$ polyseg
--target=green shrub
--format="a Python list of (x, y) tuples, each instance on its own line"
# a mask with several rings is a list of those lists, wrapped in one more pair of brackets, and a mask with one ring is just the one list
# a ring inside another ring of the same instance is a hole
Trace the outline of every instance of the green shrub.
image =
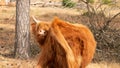
[(113, 2), (110, 0), (102, 0), (103, 5), (104, 4), (109, 4)]
[(94, 0), (85, 0), (89, 3), (94, 3)]
[(81, 15), (84, 16), (95, 15), (93, 12), (85, 12)]
[(63, 0), (62, 3), (63, 6), (71, 8), (75, 6), (76, 4), (76, 3), (70, 0)]
[(106, 17), (104, 13), (100, 12), (99, 12), (96, 14), (93, 12), (85, 12), (81, 15), (83, 16), (87, 16), (94, 15), (95, 17), (95, 15), (102, 17)]

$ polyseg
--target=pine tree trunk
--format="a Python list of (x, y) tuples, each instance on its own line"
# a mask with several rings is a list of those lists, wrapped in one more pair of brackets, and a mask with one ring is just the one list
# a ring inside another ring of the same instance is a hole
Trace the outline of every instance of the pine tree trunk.
[(30, 6), (30, 0), (16, 0), (16, 28), (15, 43), (15, 54), (16, 58), (25, 59), (29, 58), (29, 53), (30, 45), (29, 47), (30, 43), (30, 20), (29, 16)]

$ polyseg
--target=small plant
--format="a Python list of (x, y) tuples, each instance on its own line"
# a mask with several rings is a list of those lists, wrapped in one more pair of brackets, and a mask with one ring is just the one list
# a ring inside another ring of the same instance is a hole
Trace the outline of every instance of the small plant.
[(89, 16), (89, 14), (96, 15), (92, 12), (85, 12), (81, 15), (84, 16)]
[(85, 12), (81, 15), (84, 16), (90, 17), (89, 16), (89, 15), (96, 16), (94, 15), (98, 16), (101, 16), (105, 18), (106, 17), (104, 13), (102, 12), (96, 12), (98, 13), (90, 12)]
[(71, 8), (75, 6), (76, 4), (76, 3), (70, 0), (63, 0), (62, 3), (63, 6)]
[(94, 0), (85, 0), (89, 3), (94, 3)]
[(102, 0), (103, 5), (104, 4), (109, 4), (113, 2), (110, 0)]

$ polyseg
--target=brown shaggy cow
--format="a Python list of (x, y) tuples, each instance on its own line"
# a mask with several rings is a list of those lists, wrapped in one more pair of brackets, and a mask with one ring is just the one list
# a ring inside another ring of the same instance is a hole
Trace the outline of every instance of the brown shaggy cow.
[[(93, 35), (89, 29), (85, 26), (80, 24), (71, 24), (67, 22), (61, 20), (57, 18), (55, 18), (52, 23), (43, 22), (33, 23), (32, 24), (32, 30), (34, 35), (37, 40), (37, 41), (40, 45), (41, 51), (39, 61), (37, 67), (40, 68), (85, 68), (91, 61), (93, 57), (95, 50), (96, 46), (96, 42)], [(36, 22), (36, 19), (34, 19), (35, 21)]]

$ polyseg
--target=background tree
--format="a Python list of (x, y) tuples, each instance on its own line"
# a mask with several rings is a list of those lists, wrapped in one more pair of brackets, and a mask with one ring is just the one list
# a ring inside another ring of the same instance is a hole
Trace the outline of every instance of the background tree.
[(30, 6), (30, 0), (16, 0), (16, 29), (15, 44), (15, 54), (16, 58), (24, 59), (29, 58), (29, 53), (30, 45), (29, 47), (30, 39), (30, 20), (29, 16)]

